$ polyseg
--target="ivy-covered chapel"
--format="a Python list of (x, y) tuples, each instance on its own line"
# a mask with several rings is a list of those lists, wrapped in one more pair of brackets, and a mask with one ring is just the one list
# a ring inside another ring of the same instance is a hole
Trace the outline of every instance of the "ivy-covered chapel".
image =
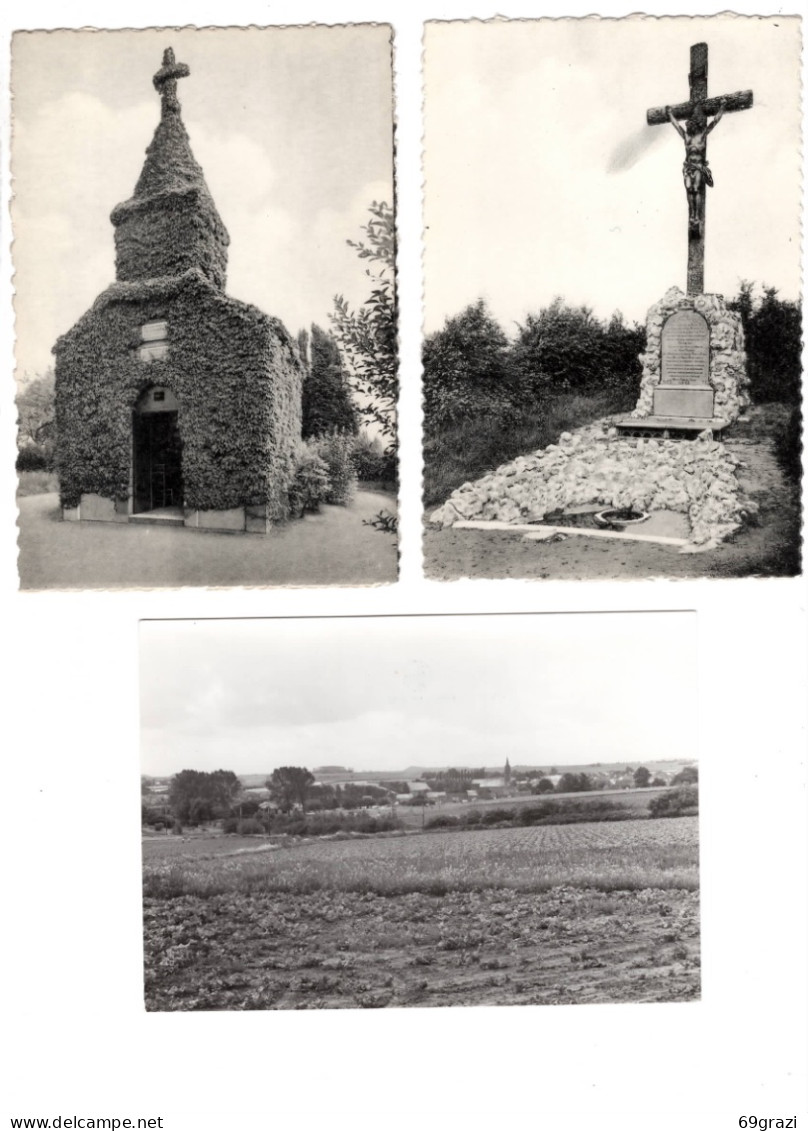
[(301, 433), (302, 364), (290, 335), (278, 320), (224, 294), (229, 238), (190, 146), (177, 97), (177, 81), (190, 73), (169, 48), (153, 81), (161, 100), (161, 117), (132, 197), (112, 211), (116, 254), (116, 279), (54, 347), (58, 441), (57, 457), (63, 517), (68, 520), (153, 521), (224, 530), (265, 532), (274, 520), (286, 517), (295, 449)]

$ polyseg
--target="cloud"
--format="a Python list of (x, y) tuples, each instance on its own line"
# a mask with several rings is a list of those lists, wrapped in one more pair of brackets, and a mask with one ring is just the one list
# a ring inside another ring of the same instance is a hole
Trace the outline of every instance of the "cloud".
[(660, 732), (655, 706), (661, 686), (685, 701), (694, 697), (693, 618), (688, 613), (565, 617), (399, 618), (194, 623), (150, 623), (141, 630), (144, 766), (161, 773), (192, 764), (208, 770), (225, 763), (240, 772), (263, 772), (285, 762), (314, 766), (332, 761), (360, 768), (401, 769), (408, 765), (497, 764), (509, 756), (512, 762), (580, 761), (681, 752), (682, 735), (673, 728)]
[[(90, 93), (71, 91), (34, 106), (27, 118), (15, 121), (13, 170), (16, 198), (13, 206), (17, 300), (17, 355), (20, 371), (41, 371), (51, 362), (50, 349), (58, 335), (65, 332), (114, 278), (114, 240), (109, 216), (114, 205), (131, 197), (159, 116), (154, 99), (115, 111)], [(358, 237), (372, 199), (391, 199), (391, 181), (378, 179), (352, 186), (346, 199), (331, 193), (329, 208), (310, 209), (324, 193), (291, 192), (283, 159), (271, 148), (274, 136), (256, 115), (239, 119), (255, 132), (226, 132), (219, 123), (193, 122), (189, 127), (190, 142), (230, 236), (228, 292), (283, 320), (292, 332), (315, 321), (326, 326), (335, 293), (344, 293), (353, 304), (362, 301), (368, 290), (363, 264), (345, 242)], [(322, 180), (324, 174), (314, 153), (311, 162), (295, 175)], [(339, 184), (351, 184), (343, 169)]]
[(373, 200), (391, 200), (391, 184), (376, 180), (361, 186), (342, 208), (322, 208), (306, 221), (274, 206), (254, 213), (245, 208), (231, 226), (229, 289), (237, 296), (253, 303), (282, 320), (293, 333), (316, 322), (326, 329), (335, 294), (343, 294), (354, 307), (363, 302), (371, 290), (364, 264), (346, 241), (361, 239), (361, 227), (368, 221), (368, 207)]
[(607, 172), (612, 173), (623, 172), (633, 167), (644, 155), (647, 151), (662, 139), (663, 134), (661, 129), (646, 126), (620, 141), (613, 150), (607, 168)]
[[(570, 303), (590, 305), (601, 318), (620, 308), (630, 320), (644, 320), (646, 310), (672, 283), (683, 285), (686, 256), (686, 206), (681, 181), (682, 144), (669, 127), (642, 126), (646, 107), (674, 99), (682, 84), (681, 67), (697, 27), (672, 21), (664, 33), (657, 22), (627, 19), (623, 21), (540, 21), (504, 24), (445, 25), (427, 30), (425, 57), (426, 103), (425, 150), (427, 235), (425, 242), (425, 323), (428, 333), (481, 295), (506, 330), (560, 294)], [(799, 293), (799, 40), (797, 23), (717, 17), (710, 25), (712, 81), (716, 89), (755, 88), (754, 111), (728, 115), (710, 139), (710, 159), (717, 181), (709, 202), (706, 284), (710, 290), (732, 294), (740, 276), (773, 281), (788, 298)]]

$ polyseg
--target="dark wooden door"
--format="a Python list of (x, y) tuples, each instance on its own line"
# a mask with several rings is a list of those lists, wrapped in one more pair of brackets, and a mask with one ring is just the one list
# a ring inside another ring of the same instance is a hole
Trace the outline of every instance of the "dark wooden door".
[(139, 413), (134, 414), (133, 441), (134, 473), (134, 514), (158, 508), (183, 505), (181, 461), (181, 444), (178, 427), (178, 412)]

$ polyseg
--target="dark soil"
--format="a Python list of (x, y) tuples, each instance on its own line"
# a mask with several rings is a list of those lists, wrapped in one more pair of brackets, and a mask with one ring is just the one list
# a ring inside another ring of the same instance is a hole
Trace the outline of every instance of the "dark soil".
[(154, 1011), (352, 1008), (686, 1001), (700, 997), (698, 893), (678, 890), (606, 893), (557, 887), (540, 895), (508, 890), (456, 892), (439, 897), (418, 893), (390, 897), (371, 893), (322, 891), (306, 894), (226, 894), (207, 898), (145, 899), (146, 1008)]

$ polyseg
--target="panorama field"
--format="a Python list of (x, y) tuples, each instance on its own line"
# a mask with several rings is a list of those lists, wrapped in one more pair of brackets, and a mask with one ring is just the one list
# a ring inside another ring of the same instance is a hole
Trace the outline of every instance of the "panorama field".
[(368, 836), (342, 834), (314, 839), (235, 837), (156, 837), (144, 839), (145, 996), (148, 1010), (234, 1010), (687, 1001), (700, 996), (697, 816)]

